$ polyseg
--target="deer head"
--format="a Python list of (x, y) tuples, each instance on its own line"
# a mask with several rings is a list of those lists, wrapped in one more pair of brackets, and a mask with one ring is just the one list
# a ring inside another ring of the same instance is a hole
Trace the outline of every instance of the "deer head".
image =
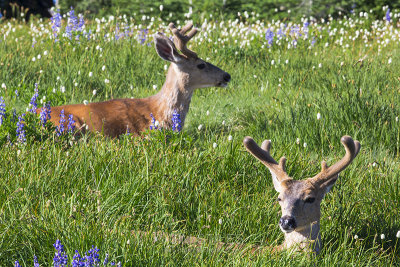
[[(217, 67), (199, 58), (196, 53), (187, 48), (187, 43), (197, 32), (196, 28), (192, 29), (193, 25), (189, 23), (180, 30), (176, 28), (174, 24), (170, 22), (169, 26), (174, 36), (173, 38), (173, 42), (163, 34), (159, 33), (155, 34), (155, 44), (158, 55), (163, 59), (172, 63), (176, 73), (180, 76), (183, 83), (185, 83), (185, 88), (191, 89), (216, 86), (219, 87), (226, 87), (231, 78), (229, 74)], [(181, 55), (178, 50), (182, 53)]]
[[(354, 140), (349, 136), (342, 136), (341, 141), (346, 151), (345, 156), (339, 161), (330, 167), (328, 167), (325, 161), (322, 161), (322, 169), (316, 176), (302, 180), (293, 180), (287, 173), (285, 169), (286, 158), (282, 157), (278, 163), (271, 157), (270, 153), (271, 141), (265, 139), (260, 148), (251, 137), (245, 137), (243, 142), (245, 147), (252, 155), (263, 163), (269, 170), (271, 174), (275, 190), (279, 193), (278, 200), (281, 207), (282, 216), (279, 222), (280, 229), (287, 235), (295, 231), (300, 233), (308, 239), (315, 239), (319, 238), (320, 203), (325, 195), (332, 187), (338, 178), (340, 172), (346, 168), (353, 160), (357, 155), (360, 149), (360, 143)], [(312, 224), (318, 224), (317, 232), (311, 233)], [(285, 243), (291, 244), (296, 242), (285, 239)]]

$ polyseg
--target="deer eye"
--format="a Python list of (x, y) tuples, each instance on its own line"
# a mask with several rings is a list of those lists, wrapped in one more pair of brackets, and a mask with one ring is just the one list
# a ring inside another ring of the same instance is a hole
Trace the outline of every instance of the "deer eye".
[(308, 197), (310, 198), (305, 198), (307, 199), (303, 202), (308, 203), (312, 203), (316, 200), (315, 199), (314, 197)]
[(279, 203), (281, 200), (281, 198), (278, 197), (277, 200)]
[(206, 65), (203, 63), (200, 64), (196, 66), (200, 69), (204, 69)]

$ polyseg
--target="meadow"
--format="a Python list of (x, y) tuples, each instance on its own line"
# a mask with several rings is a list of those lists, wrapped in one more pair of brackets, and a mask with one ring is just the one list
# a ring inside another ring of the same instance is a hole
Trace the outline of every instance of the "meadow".
[[(263, 21), (254, 14), (240, 14), (236, 20), (210, 19), (193, 23), (201, 30), (189, 46), (203, 58), (231, 74), (232, 80), (227, 88), (208, 88), (195, 91), (184, 127), (181, 132), (153, 130), (146, 133), (143, 138), (126, 135), (111, 140), (98, 134), (88, 134), (77, 140), (67, 133), (59, 137), (48, 122), (43, 128), (38, 117), (28, 110), (50, 101), (52, 105), (102, 101), (113, 98), (143, 97), (155, 94), (163, 84), (168, 63), (159, 58), (154, 48), (152, 35), (159, 30), (169, 34), (167, 21), (152, 17), (113, 16), (89, 20), (71, 13), (51, 20), (36, 20), (26, 24), (14, 21), (0, 21), (0, 166), (0, 266), (12, 266), (18, 259), (20, 266), (34, 266), (34, 256), (41, 266), (51, 266), (54, 260), (56, 239), (60, 241), (71, 265), (77, 249), (81, 256), (91, 249), (99, 249), (88, 256), (98, 253), (102, 265), (107, 253), (108, 261), (125, 266), (350, 266), (400, 266), (400, 60), (398, 14), (394, 12), (382, 19), (372, 20), (366, 12), (339, 19)], [(265, 139), (272, 139), (272, 155), (276, 159), (284, 155), (288, 158), (287, 173), (296, 179), (313, 176), (320, 171), (320, 161), (334, 163), (345, 154), (339, 138), (347, 133), (362, 144), (361, 153), (340, 176), (339, 180), (322, 202), (321, 231), (324, 248), (317, 257), (289, 252), (256, 254), (217, 249), (216, 242), (234, 242), (248, 245), (275, 246), (284, 240), (278, 225), (280, 209), (269, 171), (245, 150), (242, 143), (244, 136), (252, 136), (259, 144)], [(134, 231), (163, 232), (204, 238), (209, 242), (198, 248), (135, 236)], [(183, 25), (184, 21), (174, 21), (176, 25)]]

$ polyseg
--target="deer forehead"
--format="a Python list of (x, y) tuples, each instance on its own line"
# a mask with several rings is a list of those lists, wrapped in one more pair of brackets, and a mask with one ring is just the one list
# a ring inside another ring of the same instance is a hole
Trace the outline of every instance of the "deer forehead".
[(301, 198), (310, 197), (315, 197), (317, 190), (312, 183), (308, 180), (285, 180), (281, 182), (282, 191), (283, 195), (293, 198)]

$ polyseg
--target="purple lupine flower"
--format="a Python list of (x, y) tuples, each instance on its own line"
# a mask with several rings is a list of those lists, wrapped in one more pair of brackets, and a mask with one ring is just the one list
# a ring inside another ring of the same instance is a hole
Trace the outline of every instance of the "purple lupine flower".
[(13, 266), (17, 267), (21, 267), (21, 265), (20, 265), (18, 260), (16, 260), (15, 263), (15, 265)]
[(391, 22), (390, 9), (391, 8), (388, 8), (385, 16), (388, 23), (389, 22), (390, 23)]
[(53, 259), (53, 265), (54, 267), (58, 267), (67, 266), (68, 262), (68, 256), (65, 252), (64, 250), (64, 246), (61, 244), (60, 240), (56, 240), (56, 241), (53, 245), (54, 247), (57, 251)]
[(61, 24), (61, 17), (60, 12), (58, 9), (51, 18), (53, 34), (55, 39), (55, 41), (56, 43), (58, 39), (57, 38), (59, 30), (60, 32)]
[(117, 22), (115, 32), (115, 40), (119, 40), (120, 36), (119, 31), (119, 26)]
[(103, 262), (103, 266), (107, 266), (109, 260), (108, 257), (109, 257), (108, 253), (106, 253), (105, 258)]
[(17, 88), (14, 93), (15, 93), (16, 97), (20, 96), (19, 95)]
[(315, 45), (316, 41), (315, 35), (312, 39), (311, 44), (312, 47)]
[(65, 125), (64, 125), (66, 121), (65, 118), (64, 109), (62, 109), (60, 113), (59, 127), (58, 125), (57, 130), (57, 135), (60, 136), (64, 133), (65, 129)]
[(305, 22), (303, 25), (303, 31), (307, 40), (308, 37), (309, 29), (309, 22)]
[(75, 250), (75, 254), (74, 254), (72, 263), (72, 267), (84, 267), (85, 265), (84, 258), (80, 256), (79, 252), (77, 251), (79, 250)]
[(265, 38), (268, 42), (268, 47), (271, 47), (273, 43), (274, 36), (274, 32), (269, 28), (268, 28), (265, 34)]
[(156, 130), (158, 129), (158, 125), (156, 125), (157, 123), (155, 122), (157, 122), (154, 117), (152, 113), (150, 113), (151, 120), (152, 124), (150, 126), (150, 130)]
[(86, 254), (86, 266), (95, 266), (99, 265), (100, 261), (99, 254), (98, 255), (99, 249), (96, 247), (92, 246), (92, 250), (91, 248)]
[(41, 112), (40, 115), (40, 119), (42, 123), (43, 128), (49, 119), (50, 121), (51, 115), (51, 110), (50, 101), (48, 101), (43, 107)]
[(22, 114), (22, 115), (18, 117), (17, 127), (16, 131), (17, 137), (18, 142), (21, 143), (25, 143), (26, 141), (26, 136), (24, 128), (24, 118), (25, 114)]
[(277, 32), (277, 36), (278, 40), (280, 40), (285, 37), (285, 35), (282, 29), (280, 28)]
[(148, 29), (143, 29), (141, 30), (140, 31), (139, 38), (140, 44), (144, 45), (149, 31)]
[(40, 267), (40, 266), (38, 262), (37, 256), (35, 254), (34, 257), (34, 267)]
[(180, 132), (182, 128), (181, 123), (180, 114), (175, 111), (177, 110), (175, 110), (172, 115), (172, 130), (178, 132)]
[(69, 115), (68, 116), (68, 122), (67, 129), (68, 133), (73, 133), (75, 129), (75, 120), (73, 119), (73, 115), (71, 114)]
[(77, 31), (82, 31), (83, 29), (83, 27), (85, 23), (84, 19), (82, 15), (80, 15), (79, 20), (79, 22), (77, 26)]
[(2, 96), (0, 98), (0, 127), (3, 123), (3, 121), (6, 115), (5, 113), (6, 111), (5, 106), (6, 108), (5, 103), (5, 102)]
[(35, 83), (35, 88), (34, 92), (35, 92), (30, 101), (31, 109), (29, 111), (33, 113), (36, 113), (37, 105), (37, 103), (36, 102), (39, 95), (38, 92), (38, 85), (39, 84)]

